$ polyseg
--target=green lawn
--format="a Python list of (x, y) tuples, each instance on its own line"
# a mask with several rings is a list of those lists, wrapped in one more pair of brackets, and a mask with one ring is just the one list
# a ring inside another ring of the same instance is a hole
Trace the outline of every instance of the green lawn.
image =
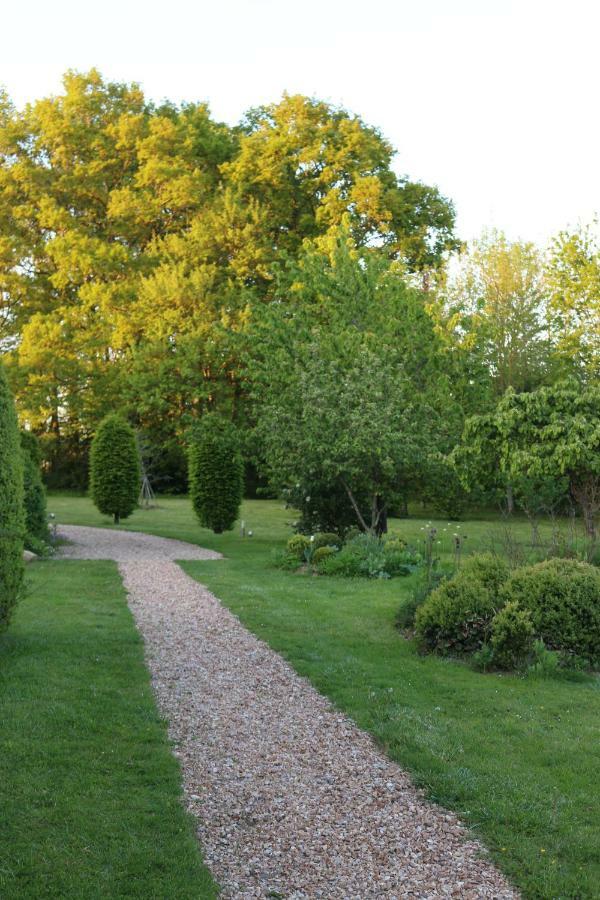
[(125, 602), (124, 592), (114, 563), (105, 562), (48, 561), (28, 567), (28, 590), (8, 631), (0, 636), (0, 898), (25, 898), (177, 898), (193, 900), (218, 896), (211, 879), (202, 863), (192, 823), (182, 808), (179, 768), (171, 753), (164, 724), (158, 716), (144, 663), (142, 645)]
[[(216, 562), (187, 562), (184, 569), (210, 587), (255, 633), (265, 639), (360, 725), (371, 732), (390, 755), (408, 769), (432, 798), (456, 810), (486, 843), (497, 862), (528, 898), (591, 898), (600, 896), (600, 793), (596, 787), (600, 762), (600, 685), (597, 679), (549, 680), (478, 674), (461, 664), (431, 657), (424, 658), (393, 628), (396, 609), (410, 590), (410, 579), (371, 582), (309, 577), (280, 572), (270, 566), (270, 552), (287, 537), (292, 514), (273, 501), (245, 502), (242, 514), (255, 537), (242, 539), (238, 531), (217, 537), (196, 525), (187, 499), (161, 499), (159, 509), (135, 512), (125, 527), (190, 540), (223, 551), (228, 559)], [(64, 523), (110, 525), (83, 497), (52, 497), (49, 506)], [(488, 546), (494, 524), (481, 519), (462, 524), (470, 551)], [(392, 522), (393, 529), (416, 541), (426, 521)], [(515, 526), (524, 538), (529, 532), (525, 522)], [(439, 522), (444, 541), (454, 528), (444, 534), (447, 522)]]

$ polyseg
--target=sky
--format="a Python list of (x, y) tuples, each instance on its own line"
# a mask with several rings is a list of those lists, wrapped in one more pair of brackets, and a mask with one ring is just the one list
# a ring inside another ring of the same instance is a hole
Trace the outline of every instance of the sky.
[(215, 118), (234, 124), (249, 107), (278, 100), (283, 92), (308, 94), (344, 107), (380, 129), (398, 151), (394, 164), (398, 172), (436, 186), (455, 203), (459, 237), (471, 239), (490, 227), (504, 230), (509, 237), (544, 243), (561, 229), (591, 222), (600, 210), (600, 118), (598, 114), (600, 5), (596, 0), (317, 0), (104, 0), (92, 4), (87, 0), (7, 0), (2, 6), (2, 46), (0, 80), (17, 106), (60, 91), (64, 70), (97, 68), (110, 80), (139, 82), (149, 99), (208, 102)]

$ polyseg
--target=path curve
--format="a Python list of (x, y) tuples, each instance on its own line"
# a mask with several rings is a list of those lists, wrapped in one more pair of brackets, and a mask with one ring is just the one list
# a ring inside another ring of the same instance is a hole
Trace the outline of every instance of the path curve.
[(160, 709), (169, 723), (169, 732), (182, 768), (186, 804), (196, 820), (204, 856), (226, 898), (266, 898), (348, 900), (375, 898), (492, 898), (502, 900), (518, 897), (453, 814), (426, 801), (403, 771), (380, 752), (369, 737), (338, 711), (274, 651), (248, 631), (208, 590), (185, 574), (174, 559), (215, 559), (220, 555), (186, 543), (132, 532), (63, 525), (60, 531), (71, 543), (62, 548), (61, 557), (117, 560), (128, 594), (129, 605), (145, 641), (146, 657)]

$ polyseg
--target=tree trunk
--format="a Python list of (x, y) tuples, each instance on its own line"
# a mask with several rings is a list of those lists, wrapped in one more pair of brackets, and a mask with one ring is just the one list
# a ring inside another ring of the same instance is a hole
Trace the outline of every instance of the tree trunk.
[(120, 517), (118, 513), (115, 513), (114, 516), (114, 524), (118, 525), (120, 521)]
[(375, 513), (374, 530), (375, 534), (380, 537), (388, 531), (387, 519), (387, 507), (381, 495), (376, 495), (374, 498), (374, 509)]

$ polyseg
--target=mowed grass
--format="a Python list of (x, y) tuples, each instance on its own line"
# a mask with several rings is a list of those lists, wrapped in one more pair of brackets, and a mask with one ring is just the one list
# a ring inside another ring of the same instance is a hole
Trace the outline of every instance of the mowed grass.
[[(125, 527), (183, 539), (221, 550), (228, 558), (218, 562), (184, 562), (185, 570), (212, 589), (243, 623), (288, 659), (295, 669), (375, 737), (385, 751), (407, 769), (432, 799), (457, 811), (489, 849), (494, 859), (527, 898), (600, 898), (600, 793), (596, 787), (600, 762), (600, 685), (596, 678), (583, 676), (571, 681), (476, 673), (461, 663), (421, 655), (394, 627), (395, 612), (411, 590), (411, 578), (375, 582), (304, 576), (279, 571), (271, 566), (270, 553), (286, 539), (293, 514), (274, 501), (246, 501), (242, 514), (255, 536), (242, 539), (238, 530), (218, 537), (198, 527), (187, 499), (160, 499), (159, 509), (135, 512)], [(110, 526), (85, 498), (51, 497), (50, 506), (62, 522)], [(470, 551), (486, 548), (500, 525), (482, 518), (460, 524)], [(416, 541), (429, 520), (393, 521), (393, 529)], [(438, 522), (447, 561), (450, 549), (448, 522)], [(530, 533), (526, 522), (517, 522), (514, 531), (524, 539)]]
[(128, 609), (116, 565), (108, 562), (47, 561), (28, 567), (27, 592), (8, 631), (0, 636), (0, 897), (7, 898), (181, 898), (187, 900), (217, 897), (217, 891), (201, 859), (192, 824), (182, 806), (179, 767), (171, 753), (165, 727), (156, 710), (143, 657), (143, 647)]

